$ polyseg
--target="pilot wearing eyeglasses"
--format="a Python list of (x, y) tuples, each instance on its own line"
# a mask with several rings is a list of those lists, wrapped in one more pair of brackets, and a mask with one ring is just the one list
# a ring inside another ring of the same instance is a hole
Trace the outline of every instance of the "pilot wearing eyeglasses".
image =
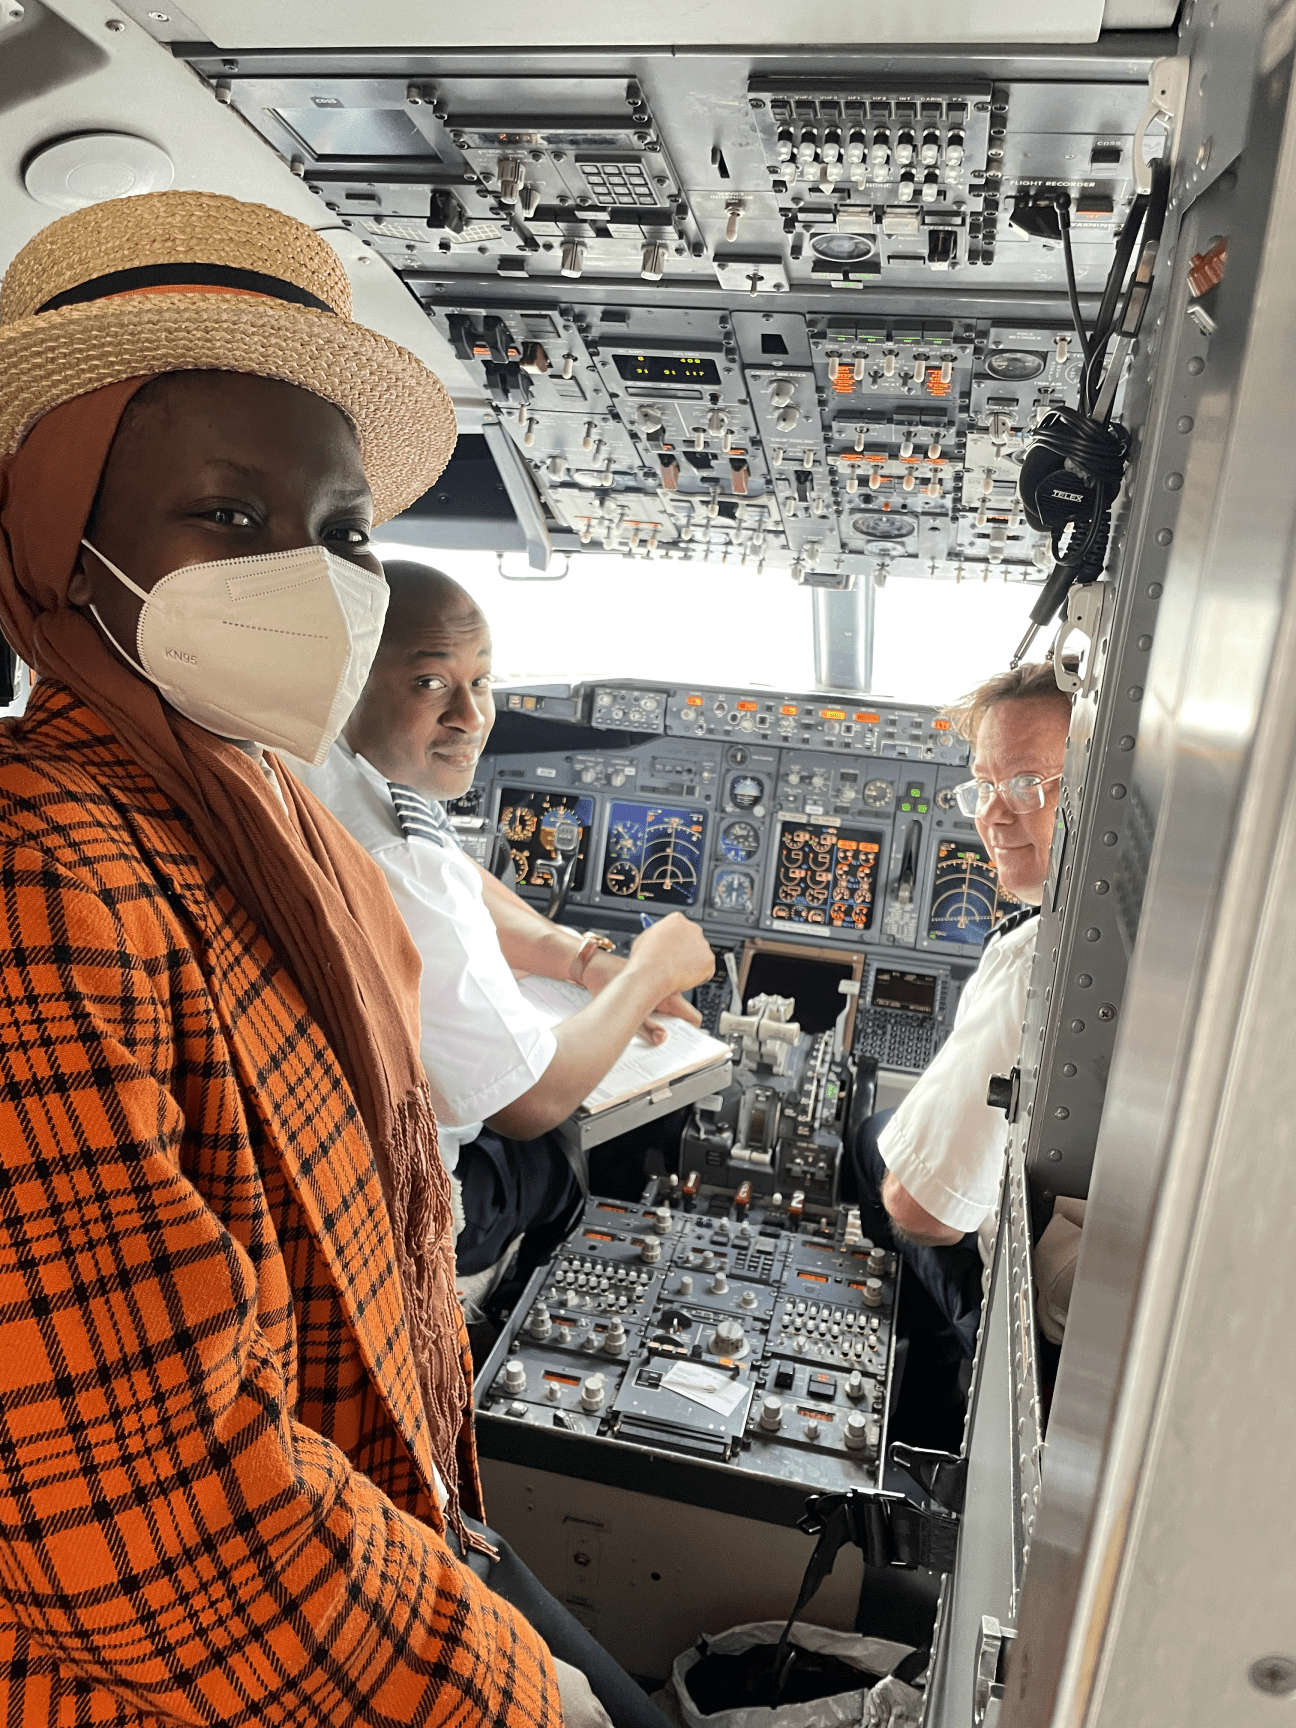
[(909, 1271), (935, 1303), (941, 1319), (934, 1326), (963, 1356), (973, 1354), (981, 1299), (981, 1275), (1000, 1186), (1005, 1140), (1004, 1114), (986, 1104), (988, 1076), (1008, 1073), (1017, 1061), (1071, 710), (1070, 698), (1058, 690), (1051, 665), (1031, 665), (994, 677), (950, 709), (950, 718), (972, 747), (972, 779), (957, 789), (956, 802), (972, 818), (998, 872), (1001, 889), (1020, 904), (991, 931), (980, 967), (963, 991), (952, 1033), (898, 1110), (875, 1116), (850, 1150), (846, 1192), (874, 1214), (865, 1227), (892, 1235)]

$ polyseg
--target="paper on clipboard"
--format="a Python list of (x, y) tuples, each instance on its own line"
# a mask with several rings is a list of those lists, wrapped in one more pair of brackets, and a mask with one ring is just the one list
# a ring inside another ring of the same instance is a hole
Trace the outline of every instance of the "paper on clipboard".
[[(584, 1100), (583, 1108), (592, 1114), (646, 1093), (656, 1093), (674, 1081), (730, 1056), (729, 1045), (672, 1016), (661, 1016), (660, 1021), (668, 1033), (662, 1044), (650, 1045), (636, 1035), (607, 1074)], [(519, 989), (533, 1007), (554, 1026), (586, 1008), (593, 999), (590, 991), (569, 982), (529, 975), (519, 980)]]

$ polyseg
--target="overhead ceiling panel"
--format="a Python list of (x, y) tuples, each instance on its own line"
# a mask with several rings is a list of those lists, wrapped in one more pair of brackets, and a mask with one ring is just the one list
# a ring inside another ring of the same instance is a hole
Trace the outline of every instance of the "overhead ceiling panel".
[[(901, 7), (888, 0), (864, 0), (845, 8), (836, 0), (802, 0), (791, 26), (787, 7), (778, 0), (756, 0), (738, 9), (722, 0), (630, 0), (612, 9), (602, 0), (569, 0), (562, 6), (538, 8), (529, 0), (495, 0), (491, 6), (429, 9), (424, 0), (313, 0), (309, 6), (266, 6), (263, 0), (187, 0), (184, 13), (214, 46), (234, 49), (402, 46), (428, 48), (567, 46), (583, 48), (676, 46), (788, 46), (791, 36), (799, 49), (819, 45), (1076, 44), (1096, 41), (1103, 24), (1104, 0), (1039, 0), (1027, 8), (1015, 0), (918, 0)], [(1167, 0), (1127, 0), (1124, 10), (1164, 12)]]

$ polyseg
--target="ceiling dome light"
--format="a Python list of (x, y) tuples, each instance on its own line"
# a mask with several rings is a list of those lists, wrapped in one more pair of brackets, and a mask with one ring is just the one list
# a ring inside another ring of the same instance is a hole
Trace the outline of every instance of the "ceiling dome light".
[(25, 187), (34, 200), (61, 212), (77, 210), (106, 200), (170, 189), (174, 179), (174, 166), (169, 156), (155, 144), (133, 135), (100, 132), (76, 135), (56, 141), (39, 149), (29, 160), (24, 171)]

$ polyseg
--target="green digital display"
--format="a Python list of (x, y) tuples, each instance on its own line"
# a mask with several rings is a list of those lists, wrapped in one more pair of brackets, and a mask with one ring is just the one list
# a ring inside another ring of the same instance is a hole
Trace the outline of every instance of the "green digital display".
[(659, 384), (687, 383), (717, 386), (720, 382), (719, 369), (713, 360), (701, 356), (619, 353), (613, 356), (617, 370), (622, 380)]

